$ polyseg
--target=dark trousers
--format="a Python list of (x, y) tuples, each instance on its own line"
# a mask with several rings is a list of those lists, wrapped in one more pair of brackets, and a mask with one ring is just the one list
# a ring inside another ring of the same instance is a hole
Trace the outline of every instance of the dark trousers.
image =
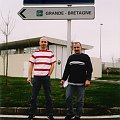
[[(82, 114), (82, 110), (84, 103), (84, 99), (85, 89), (84, 85), (79, 86), (75, 85), (71, 85), (69, 84), (66, 89), (66, 97), (67, 111), (67, 115), (74, 115), (80, 117)], [(72, 103), (73, 96), (76, 91), (77, 99), (75, 112), (73, 109), (73, 101)]]
[(36, 111), (37, 107), (36, 103), (37, 101), (37, 97), (39, 93), (41, 86), (43, 86), (45, 96), (46, 102), (46, 111), (48, 116), (53, 115), (53, 108), (51, 96), (51, 91), (50, 86), (51, 88), (50, 77), (48, 76), (41, 76), (43, 77), (39, 76), (41, 77), (34, 77), (33, 81), (32, 82), (33, 86), (32, 87), (32, 95), (30, 103), (29, 115), (34, 115)]

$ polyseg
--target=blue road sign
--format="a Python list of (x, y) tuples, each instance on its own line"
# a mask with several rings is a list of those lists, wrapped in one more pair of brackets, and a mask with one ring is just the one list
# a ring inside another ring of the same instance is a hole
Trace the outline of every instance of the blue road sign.
[(26, 5), (30, 5), (34, 4), (32, 5), (37, 4), (71, 4), (69, 5), (74, 4), (94, 4), (94, 0), (23, 0), (23, 4)]

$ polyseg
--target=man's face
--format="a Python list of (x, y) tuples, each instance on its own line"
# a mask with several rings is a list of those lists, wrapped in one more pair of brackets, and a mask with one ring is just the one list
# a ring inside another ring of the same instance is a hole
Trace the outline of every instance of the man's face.
[(39, 42), (39, 44), (41, 48), (42, 49), (46, 49), (48, 45), (48, 42), (46, 38), (41, 38)]
[(77, 43), (73, 45), (73, 49), (76, 54), (80, 54), (81, 50), (81, 45), (78, 43)]

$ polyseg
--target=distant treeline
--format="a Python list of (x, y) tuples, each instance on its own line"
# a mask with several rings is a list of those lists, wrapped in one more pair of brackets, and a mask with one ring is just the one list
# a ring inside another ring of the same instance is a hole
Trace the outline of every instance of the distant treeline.
[(120, 75), (120, 68), (113, 68), (109, 67), (102, 71), (103, 74), (109, 74)]

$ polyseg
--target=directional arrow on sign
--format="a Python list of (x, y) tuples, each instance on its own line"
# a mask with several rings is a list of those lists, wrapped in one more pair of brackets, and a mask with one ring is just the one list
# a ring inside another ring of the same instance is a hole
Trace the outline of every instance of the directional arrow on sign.
[(94, 19), (95, 17), (95, 7), (93, 6), (83, 6), (79, 7), (23, 7), (18, 13), (19, 16), (24, 20), (65, 20), (69, 19), (74, 20), (78, 20), (82, 19), (82, 20), (86, 19), (91, 20), (89, 19)]
[(23, 13), (23, 11), (24, 13), (26, 9), (22, 8), (24, 9), (21, 9), (18, 13), (19, 16), (23, 18), (21, 19), (25, 19), (26, 18)]

